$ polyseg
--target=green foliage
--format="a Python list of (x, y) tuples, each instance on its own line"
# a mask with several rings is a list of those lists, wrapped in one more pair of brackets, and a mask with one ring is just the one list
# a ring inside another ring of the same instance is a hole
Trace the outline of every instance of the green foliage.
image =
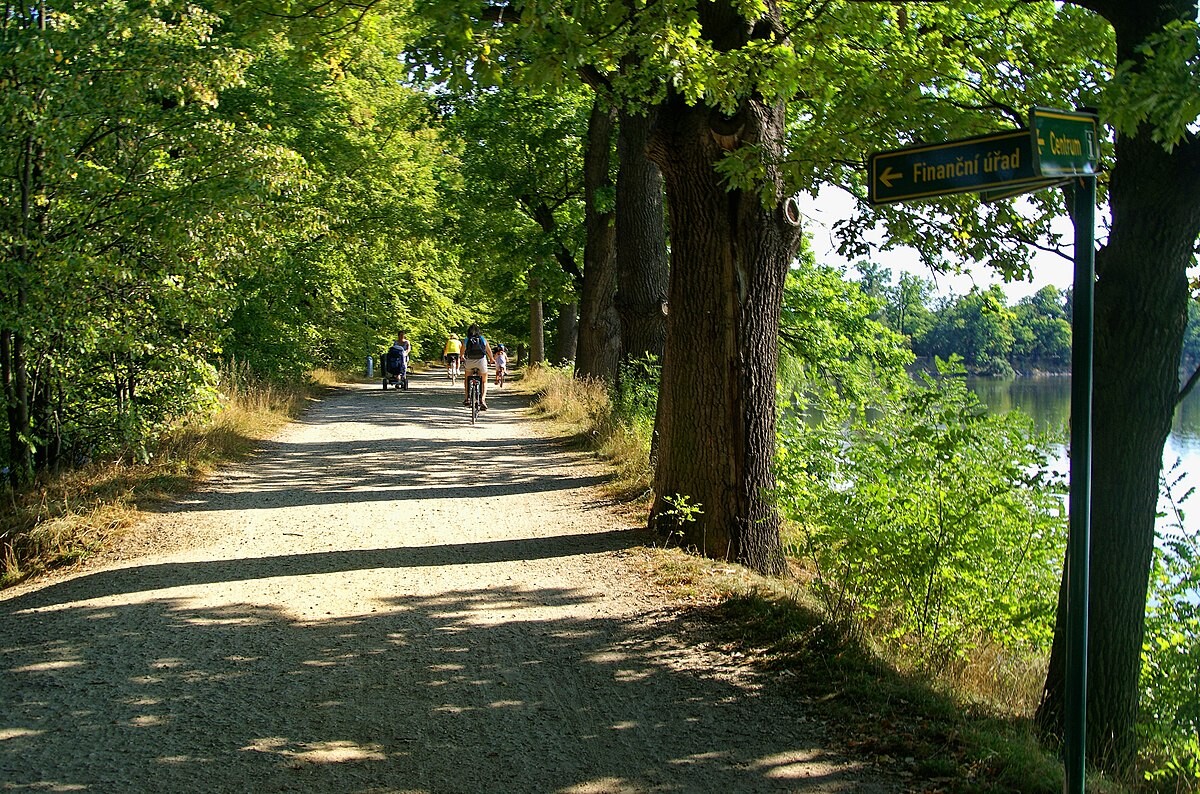
[(462, 295), (457, 245), (441, 242), (449, 216), (442, 194), (456, 181), (456, 147), (432, 125), (429, 98), (403, 85), (403, 69), (396, 59), (404, 26), (385, 17), (362, 22), (355, 37), (339, 39), (327, 59), (313, 59), (311, 48), (299, 49), (281, 40), (264, 45), (244, 87), (227, 95), (222, 111), (233, 117), (252, 119), (257, 127), (282, 140), (305, 162), (304, 183), (270, 208), (271, 246), (243, 257), (236, 263), (235, 307), (226, 351), (266, 372), (291, 375), (315, 366), (347, 367), (381, 351), (401, 328), (431, 352), (448, 329), (466, 325), (465, 311), (455, 302)]
[(1016, 316), (1008, 306), (1001, 287), (994, 285), (987, 290), (974, 289), (967, 295), (955, 300), (938, 313), (932, 326), (916, 346), (920, 355), (947, 357), (958, 355), (979, 374), (994, 376), (1010, 376), (1014, 373), (1009, 359), (1012, 354), (1014, 340), (1013, 327)]
[[(1097, 104), (1098, 86), (1112, 66), (1113, 34), (1101, 17), (1070, 4), (965, 2), (897, 6), (878, 14), (886, 20), (862, 26), (863, 34), (845, 37), (824, 57), (841, 62), (830, 66), (828, 89), (814, 94), (812, 111), (805, 105), (793, 136), (829, 152), (852, 147), (856, 155), (830, 158), (830, 182), (866, 199), (862, 168), (850, 167), (867, 153), (922, 142), (939, 142), (1026, 125), (1025, 112), (1032, 103), (1066, 108)], [(1014, 279), (1027, 275), (1031, 243), (1059, 250), (1063, 242), (1050, 221), (1065, 210), (1059, 191), (1041, 191), (1020, 200), (983, 205), (972, 194), (873, 208), (862, 201), (857, 214), (836, 227), (845, 257), (870, 257), (875, 249), (912, 248), (930, 268), (940, 273), (986, 265)], [(805, 148), (804, 164), (819, 169), (823, 161)]]
[(643, 357), (621, 362), (619, 376), (612, 390), (612, 405), (615, 416), (635, 427), (653, 426), (657, 404), (661, 365), (656, 357), (649, 354)]
[(10, 341), (6, 371), (28, 373), (27, 388), (5, 391), (3, 451), (11, 472), (128, 451), (142, 458), (148, 441), (185, 415), (209, 411), (216, 401), (214, 366), (234, 357), (264, 373), (291, 376), (317, 366), (344, 367), (380, 350), (399, 328), (433, 339), (463, 321), (457, 246), (444, 240), (448, 214), (441, 196), (457, 174), (456, 146), (432, 128), (428, 97), (406, 85), (398, 56), (406, 27), (398, 17), (374, 16), (335, 37), (306, 41), (303, 49), (251, 15), (229, 10), (229, 18), (186, 3), (105, 1), (55, 4), (43, 18), (28, 8), (0, 19), (0, 166), (19, 183), (0, 198), (0, 330)]
[[(4, 367), (29, 374), (28, 392), (5, 391), (6, 423), (42, 468), (64, 457), (124, 447), (143, 450), (145, 438), (211, 393), (212, 371), (206, 357), (218, 349), (223, 306), (221, 267), (230, 257), (230, 236), (221, 229), (227, 218), (275, 193), (287, 179), (291, 159), (274, 147), (240, 137), (235, 126), (212, 112), (221, 92), (242, 81), (249, 56), (218, 35), (220, 18), (195, 6), (171, 2), (147, 5), (114, 1), (56, 4), (44, 17), (28, 8), (0, 19), (0, 133), (0, 168), (17, 179), (0, 201), (0, 241), (4, 278), (0, 286), (0, 329), (14, 341)], [(23, 450), (8, 449), (9, 461), (18, 466)], [(237, 171), (226, 168), (225, 158), (240, 162)]]
[(1194, 299), (1188, 302), (1188, 321), (1183, 340), (1182, 360), (1185, 366), (1195, 367), (1200, 366), (1200, 303)]
[(902, 339), (877, 320), (882, 304), (866, 295), (859, 285), (846, 282), (840, 271), (803, 260), (788, 273), (781, 316), (780, 337), (781, 341), (780, 388), (789, 400), (802, 400), (812, 390), (832, 389), (840, 398), (858, 404), (877, 383), (893, 385), (907, 379), (903, 367), (911, 361)]
[(460, 293), (456, 246), (438, 243), (448, 219), (442, 195), (457, 179), (457, 147), (430, 122), (433, 109), (426, 96), (404, 85), (404, 74), (396, 56), (404, 47), (405, 20), (381, 15), (357, 26), (355, 36), (342, 39), (327, 59), (311, 62), (306, 48), (289, 48), (269, 64), (268, 94), (254, 97), (255, 115), (278, 116), (277, 130), (283, 128), (312, 169), (312, 189), (296, 209), (317, 219), (315, 226), (289, 241), (290, 269), (306, 274), (300, 295), (311, 301), (305, 316), (319, 332), (305, 349), (309, 357), (328, 356), (339, 362), (357, 359), (386, 343), (402, 326), (415, 338), (440, 336), (445, 329), (464, 320), (454, 302)]
[(1010, 377), (1017, 370), (1065, 371), (1069, 369), (1071, 352), (1071, 328), (1068, 312), (1069, 295), (1050, 285), (1010, 307), (1001, 288), (995, 285), (986, 290), (973, 289), (968, 295), (944, 299), (934, 308), (930, 308), (932, 283), (908, 273), (902, 273), (898, 284), (892, 284), (891, 271), (868, 262), (861, 262), (855, 266), (861, 274), (858, 284), (864, 293), (877, 299), (882, 307), (871, 316), (909, 338), (913, 352), (920, 358), (960, 356), (973, 374)]
[(1172, 21), (1137, 46), (1135, 58), (1119, 64), (1103, 95), (1104, 117), (1123, 133), (1134, 136), (1142, 125), (1148, 125), (1153, 139), (1169, 151), (1194, 132), (1196, 119), (1200, 117), (1200, 23), (1194, 19)]
[(868, 410), (853, 409), (833, 398), (818, 401), (819, 421), (783, 423), (777, 463), (780, 508), (798, 527), (791, 548), (814, 568), (817, 587), (834, 621), (872, 623), (890, 640), (929, 667), (939, 669), (959, 658), (983, 639), (1021, 653), (1045, 650), (1051, 635), (1065, 527), (1061, 485), (1043, 474), (1049, 441), (1035, 436), (1030, 419), (1016, 413), (992, 417), (959, 380), (925, 378), (923, 385), (875, 396)]
[(455, 209), (463, 266), (471, 274), (464, 285), (464, 299), (477, 308), (487, 322), (505, 335), (527, 337), (530, 297), (541, 297), (549, 314), (559, 302), (572, 303), (578, 299), (576, 277), (583, 268), (584, 215), (582, 162), (587, 138), (587, 120), (594, 96), (581, 86), (552, 93), (504, 86), (481, 91), (463, 90), (440, 97), (446, 109), (442, 121), (448, 133), (461, 140), (461, 181), (448, 197)]
[(1176, 493), (1184, 475), (1178, 471), (1181, 462), (1177, 461), (1163, 479), (1163, 488), (1172, 511), (1169, 521), (1159, 523), (1159, 542), (1156, 547), (1145, 626), (1139, 722), (1138, 726), (1143, 756), (1150, 760), (1146, 778), (1160, 782), (1171, 781), (1180, 790), (1200, 784), (1200, 541), (1184, 529), (1183, 505), (1193, 492)]
[(1034, 295), (1021, 300), (1014, 309), (1012, 359), (1030, 363), (1041, 368), (1056, 370), (1069, 370), (1071, 358), (1071, 325), (1066, 315), (1064, 297), (1057, 288), (1048, 285)]
[(667, 534), (672, 535), (683, 535), (687, 525), (694, 523), (704, 512), (702, 505), (691, 502), (691, 497), (685, 494), (673, 494), (662, 497), (668, 507), (660, 512), (660, 516), (667, 526), (674, 528)]
[(901, 334), (913, 339), (924, 336), (934, 321), (928, 305), (935, 285), (929, 280), (904, 272), (895, 286), (887, 289), (887, 313), (888, 325)]

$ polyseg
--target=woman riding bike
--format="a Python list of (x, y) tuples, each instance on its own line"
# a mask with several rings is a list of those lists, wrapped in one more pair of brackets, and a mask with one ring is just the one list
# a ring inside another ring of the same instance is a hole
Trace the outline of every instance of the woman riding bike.
[(478, 324), (472, 323), (468, 331), (463, 355), (464, 359), (462, 371), (464, 375), (464, 405), (469, 405), (469, 395), (468, 382), (473, 369), (478, 369), (482, 381), (480, 410), (487, 410), (486, 397), (489, 374), (488, 365), (489, 361), (494, 361), (494, 355), (486, 339), (482, 336)]

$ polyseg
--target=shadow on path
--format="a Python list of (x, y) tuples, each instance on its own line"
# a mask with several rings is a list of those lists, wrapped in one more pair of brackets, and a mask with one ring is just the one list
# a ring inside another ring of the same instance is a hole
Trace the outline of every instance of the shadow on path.
[[(328, 428), (323, 441), (296, 442), (285, 439), (262, 443), (250, 465), (237, 467), (199, 491), (161, 508), (168, 511), (219, 510), (234, 511), (320, 504), (461, 498), (467, 496), (488, 498), (595, 486), (607, 479), (592, 472), (575, 475), (563, 475), (563, 462), (589, 463), (587, 455), (569, 450), (564, 438), (529, 438), (505, 433), (523, 418), (516, 411), (526, 406), (527, 398), (510, 392), (496, 397), (480, 426), (470, 427), (464, 408), (453, 404), (456, 395), (444, 381), (437, 389), (422, 390), (416, 385), (408, 392), (344, 389), (312, 408), (300, 424)], [(356, 437), (364, 421), (371, 422), (373, 439), (340, 438), (339, 425), (348, 425)], [(438, 431), (451, 425), (456, 432), (479, 432), (468, 442), (449, 442)]]
[[(30, 597), (2, 603), (0, 776), (7, 788), (109, 792), (549, 792), (553, 791), (826, 792), (883, 790), (862, 786), (855, 769), (825, 758), (818, 733), (786, 694), (740, 689), (713, 670), (680, 668), (673, 632), (682, 628), (666, 617), (649, 625), (614, 619), (574, 617), (571, 608), (596, 598), (594, 592), (555, 588), (523, 589), (491, 588), (387, 599), (373, 615), (301, 623), (280, 610), (249, 604), (197, 609), (190, 599), (164, 598), (120, 606), (79, 606), (42, 613), (28, 610)], [(500, 611), (506, 619), (483, 624), (477, 616)]]
[[(725, 656), (688, 646), (704, 635), (667, 610), (640, 609), (603, 594), (609, 581), (576, 581), (601, 574), (641, 533), (628, 529), (571, 532), (567, 523), (529, 527), (530, 537), (406, 547), (337, 549), (100, 570), (0, 600), (0, 788), (133, 794), (134, 792), (895, 792), (899, 788), (864, 783), (873, 773), (824, 752), (820, 727), (808, 721), (806, 705), (781, 690), (787, 682), (723, 668)], [(370, 501), (450, 499), (468, 493), (502, 500), (531, 493), (544, 518), (561, 491), (601, 482), (591, 468), (564, 477), (563, 467), (588, 461), (551, 441), (506, 433), (523, 401), (514, 394), (491, 397), (493, 408), (466, 443), (450, 443), (437, 435), (444, 427), (463, 427), (449, 387), (414, 379), (414, 389), (399, 393), (348, 389), (316, 404), (303, 421), (320, 432), (320, 442), (288, 442), (305, 434), (287, 434), (173, 509), (187, 511), (229, 511), (229, 527), (239, 526), (238, 510)], [(343, 511), (330, 534), (352, 546), (354, 535), (339, 534), (354, 512)], [(561, 587), (557, 567), (573, 564), (579, 575)], [(357, 440), (365, 415), (374, 441)]]
[(0, 604), (0, 615), (122, 594), (130, 594), (188, 586), (216, 584), (279, 577), (345, 573), (370, 570), (481, 564), (538, 560), (615, 551), (637, 545), (645, 540), (641, 530), (621, 529), (607, 532), (442, 545), (348, 550), (281, 555), (267, 557), (152, 564), (105, 570), (55, 583)]

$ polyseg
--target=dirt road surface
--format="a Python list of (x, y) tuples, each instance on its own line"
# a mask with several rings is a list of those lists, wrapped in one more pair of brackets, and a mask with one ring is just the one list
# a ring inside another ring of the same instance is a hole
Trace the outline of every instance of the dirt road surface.
[(745, 669), (704, 641), (703, 626), (653, 595), (627, 552), (646, 539), (603, 504), (604, 471), (526, 415), (520, 397), (495, 391), (475, 428), (445, 377), (424, 375), (406, 393), (359, 385), (328, 395), (248, 462), (228, 469), (136, 529), (125, 552), (0, 593), (0, 790), (77, 792), (888, 792), (904, 790), (877, 770), (823, 750), (824, 728), (774, 678)]

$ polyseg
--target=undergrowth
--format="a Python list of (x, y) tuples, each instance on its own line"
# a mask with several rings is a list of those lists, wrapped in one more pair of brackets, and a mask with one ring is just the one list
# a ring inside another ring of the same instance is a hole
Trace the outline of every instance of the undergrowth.
[[(820, 598), (807, 587), (803, 570), (786, 579), (763, 578), (741, 567), (686, 554), (676, 549), (650, 549), (645, 552), (646, 575), (672, 600), (692, 607), (705, 617), (721, 648), (768, 673), (769, 680), (780, 681), (781, 694), (804, 703), (812, 715), (828, 726), (833, 748), (891, 769), (912, 784), (904, 790), (918, 792), (1013, 792), (1049, 794), (1062, 791), (1062, 763), (1039, 744), (1029, 719), (987, 703), (964, 682), (931, 678), (911, 668), (906, 672), (867, 631), (831, 622)], [(1097, 794), (1116, 794), (1126, 790), (1100, 777), (1089, 780), (1087, 791)]]
[(245, 365), (233, 365), (220, 373), (220, 408), (211, 416), (189, 416), (162, 433), (150, 450), (137, 449), (41, 477), (31, 488), (18, 492), (6, 486), (0, 508), (0, 588), (7, 587), (41, 571), (73, 563), (93, 553), (137, 520), (140, 508), (186, 490), (220, 462), (242, 458), (302, 410), (309, 400), (339, 380), (333, 372), (315, 371), (301, 381), (273, 382), (256, 377)]
[[(932, 674), (928, 667), (897, 653), (897, 644), (884, 636), (875, 637), (869, 624), (836, 620), (812, 584), (815, 574), (798, 559), (791, 559), (792, 577), (768, 580), (736, 565), (692, 556), (675, 549), (646, 549), (647, 574), (671, 600), (705, 614), (724, 648), (787, 681), (787, 695), (808, 703), (847, 753), (890, 767), (912, 782), (912, 792), (1061, 792), (1062, 763), (1039, 744), (1030, 718), (1046, 671), (1026, 658), (1017, 659), (1006, 649), (983, 641), (973, 646), (969, 656)], [(653, 410), (636, 412), (632, 423), (623, 416), (622, 395), (609, 392), (600, 384), (574, 379), (568, 370), (544, 368), (530, 372), (524, 385), (536, 396), (536, 409), (564, 425), (621, 470), (638, 472), (626, 491), (649, 490), (651, 474), (648, 461)], [(1088, 781), (1088, 791), (1100, 794), (1125, 790), (1100, 777)]]

